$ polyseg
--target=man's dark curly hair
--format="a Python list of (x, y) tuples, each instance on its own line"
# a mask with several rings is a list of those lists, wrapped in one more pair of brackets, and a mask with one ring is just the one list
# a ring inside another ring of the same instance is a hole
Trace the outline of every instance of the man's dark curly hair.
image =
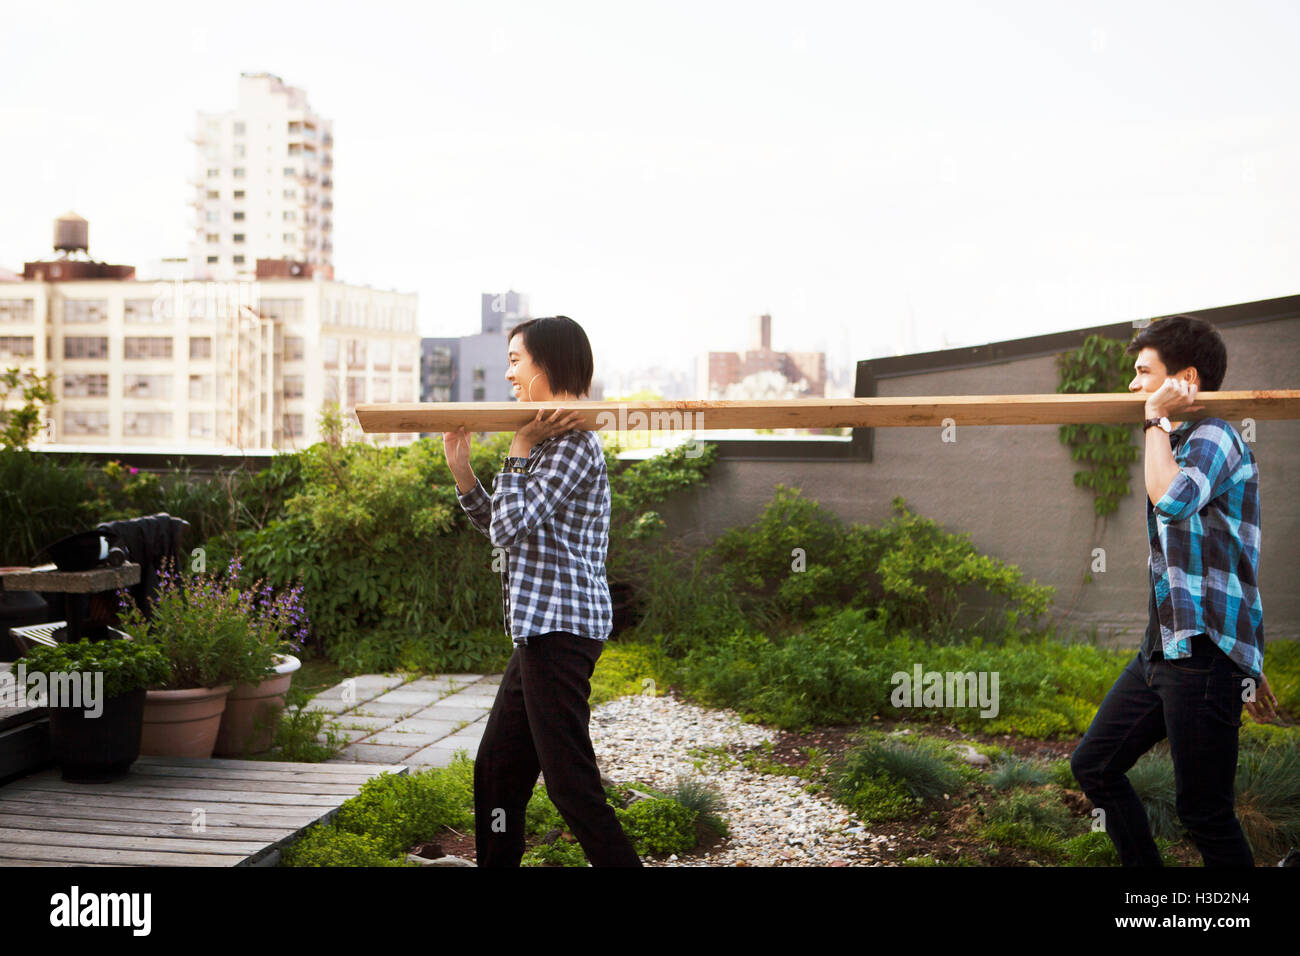
[(1226, 370), (1227, 356), (1226, 347), (1217, 329), (1209, 322), (1190, 315), (1175, 315), (1154, 321), (1138, 333), (1128, 347), (1127, 352), (1135, 355), (1145, 348), (1152, 348), (1157, 352), (1169, 375), (1174, 376), (1189, 367), (1196, 367), (1200, 382), (1199, 389), (1203, 391), (1217, 391), (1221, 386)]

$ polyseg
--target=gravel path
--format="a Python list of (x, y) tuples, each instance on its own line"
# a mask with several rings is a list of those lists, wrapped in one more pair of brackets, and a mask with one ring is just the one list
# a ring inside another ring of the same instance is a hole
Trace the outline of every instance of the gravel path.
[[(728, 747), (744, 750), (773, 739), (776, 730), (742, 722), (734, 712), (700, 708), (669, 697), (630, 696), (613, 700), (592, 710), (589, 733), (602, 772), (624, 786), (637, 779), (658, 790), (670, 790), (679, 776), (699, 776), (718, 790), (724, 798), (723, 815), (731, 835), (706, 856), (646, 862), (650, 865), (687, 866), (806, 866), (880, 865), (891, 860), (889, 837), (872, 834), (847, 811), (822, 794), (810, 794), (802, 789), (800, 778), (756, 773), (726, 759), (692, 756), (686, 751)], [(697, 771), (695, 761), (706, 759), (705, 767)]]

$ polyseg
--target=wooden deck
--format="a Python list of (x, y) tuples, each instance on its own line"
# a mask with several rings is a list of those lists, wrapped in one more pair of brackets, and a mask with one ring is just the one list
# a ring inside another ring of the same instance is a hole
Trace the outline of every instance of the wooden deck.
[(62, 781), (57, 768), (33, 774), (0, 787), (0, 866), (225, 866), (272, 865), (279, 860), (279, 848), (310, 825), (329, 818), (367, 780), (385, 770), (405, 774), (403, 765), (281, 762), (141, 756), (124, 779), (106, 784), (75, 784)]

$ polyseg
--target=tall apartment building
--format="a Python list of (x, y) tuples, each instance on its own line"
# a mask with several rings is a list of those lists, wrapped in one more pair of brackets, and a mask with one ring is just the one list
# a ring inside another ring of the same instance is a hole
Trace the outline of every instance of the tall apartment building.
[(193, 208), (195, 214), (189, 259), (193, 278), (225, 280), (254, 277), (257, 259), (283, 259), (332, 268), (333, 124), (311, 110), (304, 90), (284, 84), (279, 77), (266, 73), (244, 73), (239, 80), (237, 108), (224, 113), (197, 113)]
[[(320, 439), (318, 420), (323, 404), (337, 401), (346, 414), (358, 404), (417, 401), (420, 345), (415, 295), (344, 284), (307, 265), (264, 261), (254, 281), (141, 281), (132, 268), (68, 258), (26, 264), (22, 281), (0, 283), (0, 366), (16, 365), (54, 376), (57, 401), (35, 445), (118, 447), (147, 446), (199, 451), (303, 448)], [(366, 435), (381, 444), (408, 444), (415, 434)]]

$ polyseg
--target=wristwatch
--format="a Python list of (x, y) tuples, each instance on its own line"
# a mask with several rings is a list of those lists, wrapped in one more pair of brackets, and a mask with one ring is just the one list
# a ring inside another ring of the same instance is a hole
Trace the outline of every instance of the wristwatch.
[(1144, 422), (1144, 434), (1150, 427), (1158, 427), (1167, 433), (1171, 433), (1172, 427), (1170, 420), (1166, 417), (1162, 417), (1146, 419)]
[(507, 456), (504, 460), (502, 471), (505, 472), (527, 474), (528, 470), (527, 466), (529, 459), (527, 458), (512, 456)]

